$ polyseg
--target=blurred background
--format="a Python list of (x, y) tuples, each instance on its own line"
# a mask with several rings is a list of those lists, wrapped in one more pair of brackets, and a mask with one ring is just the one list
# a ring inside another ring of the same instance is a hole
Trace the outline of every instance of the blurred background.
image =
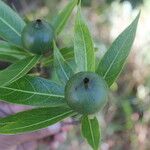
[[(98, 118), (100, 122), (102, 135), (101, 150), (150, 150), (150, 79), (150, 0), (82, 0), (83, 12), (94, 39), (96, 51), (97, 60), (99, 60), (110, 46), (112, 42), (124, 28), (128, 26), (141, 9), (141, 15), (137, 31), (137, 35), (129, 57), (125, 66), (118, 80), (113, 84), (111, 88), (109, 101), (103, 112), (98, 114)], [(70, 0), (36, 0), (32, 1), (28, 0), (4, 0), (8, 4), (26, 20), (31, 20), (39, 18), (44, 18), (50, 21), (67, 3)], [(80, 126), (76, 124), (68, 131), (66, 140), (57, 147), (58, 150), (90, 150), (90, 148), (83, 139), (80, 132)], [(68, 47), (73, 45), (73, 34), (74, 18), (76, 13), (75, 9), (64, 30), (57, 39), (59, 47)], [(49, 145), (45, 143), (39, 145), (39, 149), (51, 149)]]

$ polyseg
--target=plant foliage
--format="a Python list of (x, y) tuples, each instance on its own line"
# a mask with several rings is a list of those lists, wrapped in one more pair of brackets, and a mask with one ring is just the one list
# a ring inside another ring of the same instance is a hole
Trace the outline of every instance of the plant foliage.
[[(3, 101), (18, 104), (34, 106), (38, 106), (36, 108), (8, 116), (4, 118), (0, 118), (0, 134), (15, 134), (34, 131), (56, 123), (70, 116), (77, 114), (78, 113), (71, 110), (66, 103), (64, 96), (64, 87), (69, 79), (75, 72), (86, 71), (96, 72), (99, 76), (100, 74), (110, 87), (112, 85), (120, 73), (128, 56), (135, 38), (136, 31), (140, 13), (139, 13), (135, 19), (117, 38), (112, 44), (102, 59), (101, 59), (97, 68), (95, 68), (95, 56), (94, 45), (90, 31), (82, 14), (80, 1), (76, 0), (71, 0), (68, 4), (51, 22), (55, 30), (56, 36), (62, 31), (70, 16), (74, 8), (77, 7), (77, 10), (74, 28), (74, 45), (70, 48), (65, 48), (61, 49), (56, 46), (55, 41), (53, 45), (54, 49), (53, 54), (46, 58), (45, 56), (33, 55), (27, 52), (23, 47), (21, 43), (21, 33), (25, 25), (25, 23), (21, 17), (8, 6), (0, 0), (0, 36), (4, 41), (0, 41), (0, 60), (12, 62), (10, 66), (0, 72), (0, 99)], [(97, 120), (96, 116), (92, 119), (88, 116), (82, 116), (81, 123), (83, 137), (84, 137), (94, 150), (98, 150), (101, 137), (99, 124)], [(31, 76), (32, 70), (37, 65), (49, 66), (53, 64), (54, 69), (59, 79), (59, 83), (50, 79), (50, 80), (35, 76)], [(75, 62), (76, 68), (72, 70), (71, 61)]]

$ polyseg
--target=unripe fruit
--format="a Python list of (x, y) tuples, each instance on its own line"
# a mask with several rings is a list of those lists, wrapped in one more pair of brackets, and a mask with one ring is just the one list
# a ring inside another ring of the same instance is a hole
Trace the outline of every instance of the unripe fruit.
[(54, 32), (53, 28), (50, 24), (43, 20), (38, 19), (35, 21), (33, 21), (27, 24), (23, 30), (22, 35), (22, 43), (25, 48), (31, 52), (35, 54), (44, 54), (50, 51), (53, 39), (54, 39)]
[(106, 82), (99, 76), (95, 73), (91, 72), (79, 72), (71, 77), (67, 83), (65, 89), (65, 98), (69, 106), (74, 110), (82, 114), (93, 114), (99, 111), (103, 108), (107, 101), (108, 95), (108, 90)]

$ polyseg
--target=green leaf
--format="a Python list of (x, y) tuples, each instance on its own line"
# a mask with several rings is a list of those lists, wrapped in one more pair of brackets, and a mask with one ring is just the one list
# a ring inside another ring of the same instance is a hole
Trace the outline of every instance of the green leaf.
[(14, 45), (10, 43), (4, 41), (0, 41), (0, 60), (6, 61), (9, 62), (15, 62), (22, 59), (26, 58), (26, 57), (30, 55), (26, 52), (25, 51), (25, 50)]
[(61, 86), (51, 81), (38, 77), (25, 76), (20, 79), (12, 83), (11, 85), (7, 86), (0, 86), (0, 99), (6, 102), (8, 102), (18, 104), (29, 105), (33, 106), (37, 106), (44, 107), (42, 106), (51, 107), (63, 105), (65, 104), (64, 97), (64, 88)]
[[(60, 49), (60, 52), (61, 54), (67, 62), (74, 60), (74, 54), (73, 47), (68, 47), (70, 48), (67, 47), (65, 48)], [(52, 54), (51, 56), (43, 59), (43, 65), (46, 66), (50, 65), (54, 63), (53, 60), (54, 56)]]
[(80, 6), (79, 6), (75, 23), (75, 29), (74, 34), (75, 32), (74, 39), (74, 48), (75, 60), (77, 65), (78, 71), (95, 71), (95, 60), (94, 47), (91, 35), (90, 34), (89, 30), (84, 20), (84, 19), (81, 14)]
[(17, 45), (21, 45), (21, 33), (25, 25), (25, 23), (19, 15), (10, 8), (10, 7), (0, 0), (0, 37), (5, 40), (13, 43)]
[(68, 117), (73, 115), (75, 113), (69, 108), (59, 107), (51, 108), (47, 107), (49, 108), (42, 108), (34, 109), (22, 112), (9, 116), (5, 118), (0, 118), (0, 133), (3, 134), (14, 134), (21, 133), (38, 130), (54, 124)]
[(4, 70), (0, 71), (0, 86), (5, 86), (10, 84), (22, 77), (30, 71), (40, 59), (41, 56), (31, 56), (33, 57), (29, 57), (21, 60), (15, 63), (8, 67)]
[(128, 55), (129, 55), (130, 50), (134, 41), (137, 27), (138, 22), (140, 14), (140, 12), (138, 15), (132, 23), (123, 31), (113, 43), (104, 56), (100, 62), (97, 69), (97, 73), (103, 77), (105, 79), (109, 86), (111, 86), (116, 79), (120, 73), (123, 67)]
[(78, 2), (78, 0), (71, 0), (68, 4), (58, 15), (54, 17), (51, 23), (53, 26), (55, 30), (55, 33), (58, 34), (62, 31), (65, 25), (68, 20), (69, 16), (70, 16), (72, 11), (77, 4)]
[(92, 119), (91, 119), (87, 116), (83, 116), (82, 119), (82, 133), (84, 137), (85, 139), (86, 137), (87, 142), (90, 144), (93, 149), (94, 150), (98, 150), (100, 141), (100, 133), (99, 124), (97, 118), (95, 117)]
[(66, 85), (66, 83), (73, 74), (74, 73), (71, 67), (68, 63), (64, 58), (61, 53), (60, 53), (58, 48), (57, 48), (55, 44), (54, 45), (54, 68), (58, 78), (59, 78), (60, 82), (64, 85)]
[(66, 48), (68, 47), (60, 49), (60, 51), (65, 60), (70, 61), (70, 60), (74, 60), (74, 49), (75, 48), (71, 47)]

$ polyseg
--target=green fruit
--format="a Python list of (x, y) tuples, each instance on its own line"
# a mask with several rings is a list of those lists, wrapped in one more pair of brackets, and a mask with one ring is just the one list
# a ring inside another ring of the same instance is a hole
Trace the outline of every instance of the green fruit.
[(108, 90), (106, 82), (99, 76), (95, 73), (89, 72), (79, 72), (71, 77), (67, 83), (65, 89), (65, 98), (69, 106), (74, 110), (82, 114), (92, 114), (97, 112), (103, 108), (107, 101), (108, 95)]
[(37, 19), (39, 20), (33, 21), (31, 22), (26, 25), (22, 33), (22, 43), (25, 48), (31, 52), (35, 54), (44, 54), (50, 51), (52, 44), (52, 42), (54, 38), (54, 32), (53, 28), (50, 24), (43, 20)]

